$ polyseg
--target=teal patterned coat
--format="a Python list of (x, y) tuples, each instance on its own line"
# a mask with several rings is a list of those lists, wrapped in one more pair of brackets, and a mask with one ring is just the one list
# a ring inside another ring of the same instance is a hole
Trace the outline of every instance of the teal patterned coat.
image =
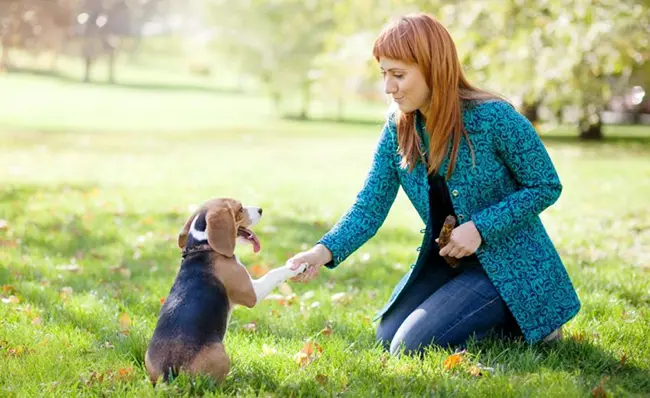
[[(455, 171), (447, 183), (457, 220), (460, 224), (473, 220), (483, 240), (476, 253), (481, 264), (514, 316), (527, 341), (534, 342), (539, 341), (576, 315), (580, 308), (580, 302), (564, 266), (538, 215), (557, 200), (562, 190), (559, 178), (544, 146), (531, 124), (508, 103), (495, 100), (478, 103), (468, 103), (463, 106), (463, 120), (475, 153), (475, 167), (473, 167), (470, 149), (465, 140), (461, 140)], [(411, 172), (400, 167), (395, 121), (392, 114), (383, 129), (368, 176), (353, 206), (319, 242), (327, 247), (333, 254), (333, 259), (326, 267), (335, 268), (374, 235), (383, 223), (401, 186), (426, 225), (422, 244), (426, 246), (439, 231), (429, 231), (429, 188), (426, 165), (419, 161)], [(422, 264), (421, 255), (396, 286), (388, 302), (377, 314), (376, 320), (388, 310), (414, 278)], [(416, 118), (416, 126), (426, 149), (427, 136), (421, 118)], [(438, 172), (445, 176), (449, 161), (448, 156)]]

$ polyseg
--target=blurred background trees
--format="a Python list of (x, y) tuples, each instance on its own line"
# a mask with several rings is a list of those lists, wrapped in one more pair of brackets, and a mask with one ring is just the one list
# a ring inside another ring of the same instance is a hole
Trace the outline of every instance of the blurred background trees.
[(119, 57), (149, 58), (150, 42), (172, 62), (185, 62), (188, 72), (207, 79), (226, 70), (236, 79), (238, 89), (262, 92), (280, 113), (284, 103), (291, 103), (298, 118), (307, 119), (315, 101), (331, 105), (336, 119), (343, 119), (348, 103), (385, 101), (376, 64), (370, 55), (374, 38), (386, 21), (409, 12), (426, 11), (439, 18), (450, 30), (456, 41), (465, 70), (476, 84), (508, 96), (533, 123), (574, 123), (581, 138), (602, 139), (602, 123), (650, 123), (650, 102), (646, 93), (650, 84), (650, 0), (353, 0), (0, 0), (0, 40), (2, 47), (0, 66), (9, 73), (23, 69), (36, 69), (56, 73), (58, 58), (76, 59), (83, 67), (82, 81), (90, 81), (92, 68), (99, 62), (108, 63), (106, 82), (118, 82)]

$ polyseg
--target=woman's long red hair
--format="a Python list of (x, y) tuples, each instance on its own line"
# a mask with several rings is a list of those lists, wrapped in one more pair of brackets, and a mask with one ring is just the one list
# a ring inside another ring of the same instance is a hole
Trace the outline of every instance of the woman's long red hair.
[[(461, 136), (467, 138), (467, 133), (462, 124), (461, 101), (479, 99), (502, 98), (472, 85), (464, 75), (453, 40), (447, 29), (429, 14), (420, 13), (403, 17), (387, 26), (380, 34), (374, 43), (373, 56), (378, 60), (383, 57), (417, 65), (425, 78), (426, 82), (432, 93), (428, 110), (426, 116), (426, 129), (429, 134), (430, 142), (428, 161), (428, 173), (438, 170), (447, 154), (449, 142), (451, 142), (451, 153), (446, 178), (450, 178), (454, 170)], [(398, 131), (399, 153), (402, 157), (402, 166), (412, 170), (418, 159), (422, 157), (419, 146), (420, 140), (414, 126), (415, 112), (405, 113), (398, 111), (396, 120)]]

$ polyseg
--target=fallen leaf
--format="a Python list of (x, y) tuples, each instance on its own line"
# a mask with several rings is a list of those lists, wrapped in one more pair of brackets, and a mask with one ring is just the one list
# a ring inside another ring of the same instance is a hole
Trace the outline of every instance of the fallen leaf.
[(160, 301), (160, 305), (163, 305), (166, 299), (166, 297), (161, 297), (159, 301)]
[(42, 319), (40, 317), (36, 317), (32, 320), (32, 324), (37, 326), (42, 324)]
[(469, 374), (475, 377), (478, 377), (482, 375), (481, 370), (478, 366), (474, 365), (472, 365), (468, 370)]
[(277, 353), (277, 349), (274, 348), (266, 344), (263, 344), (262, 348), (262, 352), (264, 356), (272, 355)]
[(462, 352), (455, 353), (447, 357), (443, 363), (445, 370), (449, 370), (461, 363), (462, 363), (464, 354), (465, 354), (465, 351), (460, 351)]
[(607, 398), (608, 395), (606, 390), (604, 386), (604, 382), (609, 378), (605, 376), (601, 378), (600, 383), (598, 386), (593, 389), (591, 393), (592, 397), (597, 398)]
[(16, 293), (16, 290), (14, 286), (12, 285), (3, 285), (2, 288), (2, 293), (4, 294), (11, 295)]
[(129, 330), (132, 322), (130, 316), (126, 313), (125, 312), (120, 314), (119, 319), (118, 318), (119, 322), (120, 333), (125, 335), (129, 335)]
[(334, 302), (338, 302), (342, 301), (343, 298), (345, 298), (346, 294), (345, 292), (340, 292), (335, 294), (334, 293), (331, 297), (331, 300)]
[(292, 288), (287, 283), (283, 283), (279, 286), (278, 290), (279, 288), (280, 293), (286, 296), (288, 296), (292, 294), (293, 292)]
[(114, 347), (114, 345), (107, 341), (105, 343), (104, 341), (103, 347), (109, 349), (113, 349)]
[(328, 378), (328, 376), (322, 374), (318, 374), (315, 378), (318, 383), (322, 385), (323, 385), (327, 384)]
[(128, 268), (123, 265), (118, 265), (116, 266), (110, 267), (109, 270), (110, 271), (114, 273), (118, 273), (122, 275), (123, 277), (128, 278), (131, 276), (131, 272)]
[(66, 299), (74, 294), (73, 288), (68, 286), (68, 287), (62, 287), (59, 293), (61, 298), (65, 300)]
[(117, 375), (117, 379), (122, 381), (130, 379), (133, 374), (133, 370), (132, 366), (127, 368), (122, 368), (118, 369)]
[(249, 271), (252, 276), (256, 278), (258, 278), (264, 275), (268, 272), (268, 268), (256, 264), (251, 267)]
[(63, 271), (75, 273), (80, 271), (81, 269), (81, 267), (77, 264), (73, 263), (65, 265), (57, 266), (56, 269), (60, 271)]
[(252, 322), (251, 322), (242, 326), (242, 329), (249, 332), (255, 332), (257, 327), (257, 325), (255, 321), (254, 321)]
[(327, 325), (326, 327), (319, 332), (319, 335), (323, 335), (328, 336), (332, 335), (333, 331), (330, 326), (331, 325)]
[(92, 371), (89, 376), (87, 380), (82, 378), (82, 380), (86, 386), (90, 386), (95, 383), (102, 383), (104, 379), (104, 374), (98, 372)]
[(309, 341), (304, 344), (304, 345), (301, 349), (295, 356), (296, 363), (303, 367), (304, 367), (314, 360), (316, 356), (323, 352), (322, 347), (316, 343)]
[(17, 297), (13, 295), (12, 295), (7, 298), (2, 298), (1, 301), (6, 304), (16, 304), (20, 303), (20, 299)]

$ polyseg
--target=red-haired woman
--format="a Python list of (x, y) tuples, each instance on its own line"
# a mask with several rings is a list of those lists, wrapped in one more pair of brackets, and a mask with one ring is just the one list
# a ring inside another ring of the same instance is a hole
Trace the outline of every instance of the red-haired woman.
[[(471, 337), (479, 339), (489, 334), (522, 336), (530, 342), (557, 338), (563, 325), (578, 313), (580, 302), (564, 266), (539, 217), (540, 213), (558, 199), (562, 187), (552, 162), (532, 125), (505, 100), (473, 86), (463, 74), (453, 40), (443, 25), (427, 14), (404, 16), (384, 29), (375, 42), (373, 53), (384, 76), (385, 90), (399, 108), (389, 116), (383, 129), (367, 179), (353, 206), (314, 247), (289, 259), (293, 268), (307, 262), (311, 267), (294, 280), (305, 282), (312, 279), (322, 265), (333, 269), (375, 234), (385, 219), (400, 187), (404, 190), (425, 224), (422, 246), (417, 260), (396, 286), (388, 302), (376, 317), (381, 318), (376, 337), (391, 353), (416, 353), (430, 345), (461, 346)], [(452, 232), (451, 241), (441, 250), (436, 240), (447, 215), (456, 217), (458, 225)], [(451, 268), (442, 256), (460, 258), (460, 266)]]

